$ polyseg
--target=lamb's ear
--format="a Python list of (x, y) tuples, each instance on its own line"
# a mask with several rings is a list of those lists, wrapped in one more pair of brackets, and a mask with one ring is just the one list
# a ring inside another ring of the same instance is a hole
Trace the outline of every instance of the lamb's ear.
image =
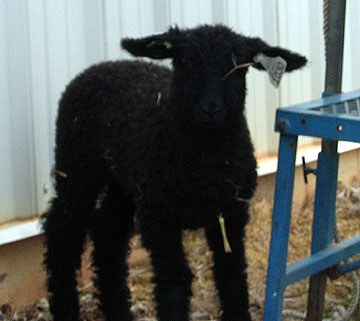
[[(272, 47), (267, 44), (258, 38), (248, 38), (248, 49), (250, 52), (250, 59), (253, 60), (257, 55), (262, 54), (268, 57), (280, 57), (284, 59), (287, 63), (285, 71), (288, 72), (298, 69), (302, 67), (307, 63), (307, 59), (305, 57), (291, 51), (278, 47)], [(261, 70), (265, 70), (264, 66), (260, 62), (256, 62), (253, 66), (254, 67)]]
[(158, 59), (171, 58), (173, 57), (175, 40), (176, 40), (176, 33), (174, 29), (170, 29), (169, 32), (163, 34), (150, 36), (145, 38), (135, 39), (126, 38), (122, 40), (121, 45), (123, 48), (135, 56), (150, 57), (148, 58)]

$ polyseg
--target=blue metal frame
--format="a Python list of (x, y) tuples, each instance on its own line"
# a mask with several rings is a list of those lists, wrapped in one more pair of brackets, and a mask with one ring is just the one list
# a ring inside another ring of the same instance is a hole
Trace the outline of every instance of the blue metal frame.
[(281, 320), (281, 316), (283, 296), (286, 285), (286, 266), (290, 226), (293, 189), (297, 143), (297, 136), (292, 136), (284, 134), (280, 136), (279, 151), (279, 155), (284, 156), (278, 158), (278, 168), (284, 169), (277, 172), (275, 191), (272, 231), (272, 239), (270, 247), (270, 254), (268, 269), (268, 280), (266, 292), (266, 301), (264, 315), (264, 321), (268, 321)]
[[(355, 117), (350, 111), (355, 104), (358, 104), (360, 113), (360, 90), (348, 93), (330, 96), (306, 103), (278, 109), (276, 123), (276, 131), (291, 135), (297, 135), (319, 137), (326, 140), (360, 142), (360, 117)], [(330, 108), (329, 112), (325, 112), (325, 107)], [(333, 106), (334, 110), (332, 112), (330, 107)], [(350, 101), (351, 105), (349, 106)]]
[(297, 140), (299, 135), (318, 137), (324, 140), (336, 141), (341, 140), (356, 142), (360, 142), (360, 90), (345, 94), (333, 95), (314, 101), (277, 110), (276, 129), (280, 134), (279, 153), (275, 192), (271, 241), (267, 281), (264, 321), (282, 321), (282, 309), (285, 287), (306, 277), (311, 276), (334, 267), (334, 275), (340, 275), (360, 267), (360, 260), (350, 263), (339, 265), (339, 263), (355, 255), (360, 253), (360, 235), (338, 244), (333, 244), (334, 229), (336, 220), (335, 211), (338, 165), (338, 155), (336, 150), (322, 150), (318, 158), (316, 189), (312, 238), (311, 256), (287, 266), (287, 257), (290, 227)]

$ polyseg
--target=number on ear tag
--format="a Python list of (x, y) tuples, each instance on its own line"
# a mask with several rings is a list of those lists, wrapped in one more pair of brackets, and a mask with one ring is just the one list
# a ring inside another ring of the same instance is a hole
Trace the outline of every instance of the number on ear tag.
[(263, 66), (269, 75), (271, 84), (277, 88), (278, 87), (283, 74), (284, 73), (286, 69), (287, 63), (283, 58), (279, 56), (275, 57), (271, 57), (267, 56), (262, 53), (260, 53), (254, 57), (254, 62), (259, 63)]

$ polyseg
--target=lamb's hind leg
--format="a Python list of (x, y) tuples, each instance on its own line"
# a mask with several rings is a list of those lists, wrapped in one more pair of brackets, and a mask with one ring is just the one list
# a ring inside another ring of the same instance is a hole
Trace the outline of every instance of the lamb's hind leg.
[(134, 220), (135, 206), (131, 197), (112, 184), (104, 194), (104, 200), (100, 207), (95, 214), (95, 218), (91, 233), (94, 244), (93, 259), (97, 274), (96, 285), (98, 289), (101, 308), (105, 315), (107, 321), (128, 321), (133, 320), (130, 310), (130, 303), (129, 305), (130, 294), (126, 283), (127, 271), (126, 258), (129, 248), (128, 244), (130, 236), (134, 228)]
[(227, 217), (224, 213), (225, 219), (226, 235), (231, 247), (231, 253), (226, 253), (224, 247), (224, 241), (220, 226), (215, 218), (213, 224), (206, 228), (206, 236), (210, 247), (213, 252), (214, 262), (213, 268), (216, 285), (218, 290), (223, 312), (221, 319), (223, 321), (250, 321), (248, 291), (247, 282), (245, 253), (243, 237), (247, 212), (246, 205), (237, 213), (233, 213)]
[(144, 246), (149, 250), (154, 268), (155, 274), (154, 280), (156, 284), (155, 293), (155, 298), (157, 305), (158, 321), (185, 321), (189, 320), (189, 303), (191, 295), (191, 283), (193, 276), (187, 265), (182, 245), (182, 234), (181, 229), (165, 222), (158, 222), (152, 221), (147, 223), (140, 219), (141, 231)]
[(78, 213), (86, 209), (84, 206), (77, 206), (68, 199), (54, 198), (50, 211), (46, 214), (45, 221), (43, 226), (45, 234), (47, 250), (45, 254), (45, 263), (48, 274), (48, 290), (51, 294), (50, 299), (50, 309), (54, 317), (54, 321), (79, 321), (79, 310), (76, 275), (76, 270), (80, 268), (81, 262), (81, 255), (83, 251), (83, 244), (86, 233), (86, 227), (82, 218), (84, 213)]

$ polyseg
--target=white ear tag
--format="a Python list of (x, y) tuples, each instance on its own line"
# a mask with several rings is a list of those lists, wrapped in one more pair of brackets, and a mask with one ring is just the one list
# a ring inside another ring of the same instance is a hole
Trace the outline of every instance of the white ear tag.
[(269, 75), (271, 84), (277, 88), (278, 87), (283, 74), (285, 72), (287, 64), (286, 60), (279, 56), (275, 57), (271, 57), (267, 56), (262, 53), (258, 53), (254, 58), (254, 62), (259, 63), (263, 66)]
[(167, 49), (171, 49), (173, 47), (172, 43), (171, 43), (168, 41), (164, 41), (163, 44), (166, 48)]
[(162, 45), (163, 46), (167, 49), (171, 49), (173, 47), (172, 43), (171, 43), (168, 41), (161, 42), (160, 40), (154, 40), (150, 42), (145, 46), (149, 48), (150, 47)]

